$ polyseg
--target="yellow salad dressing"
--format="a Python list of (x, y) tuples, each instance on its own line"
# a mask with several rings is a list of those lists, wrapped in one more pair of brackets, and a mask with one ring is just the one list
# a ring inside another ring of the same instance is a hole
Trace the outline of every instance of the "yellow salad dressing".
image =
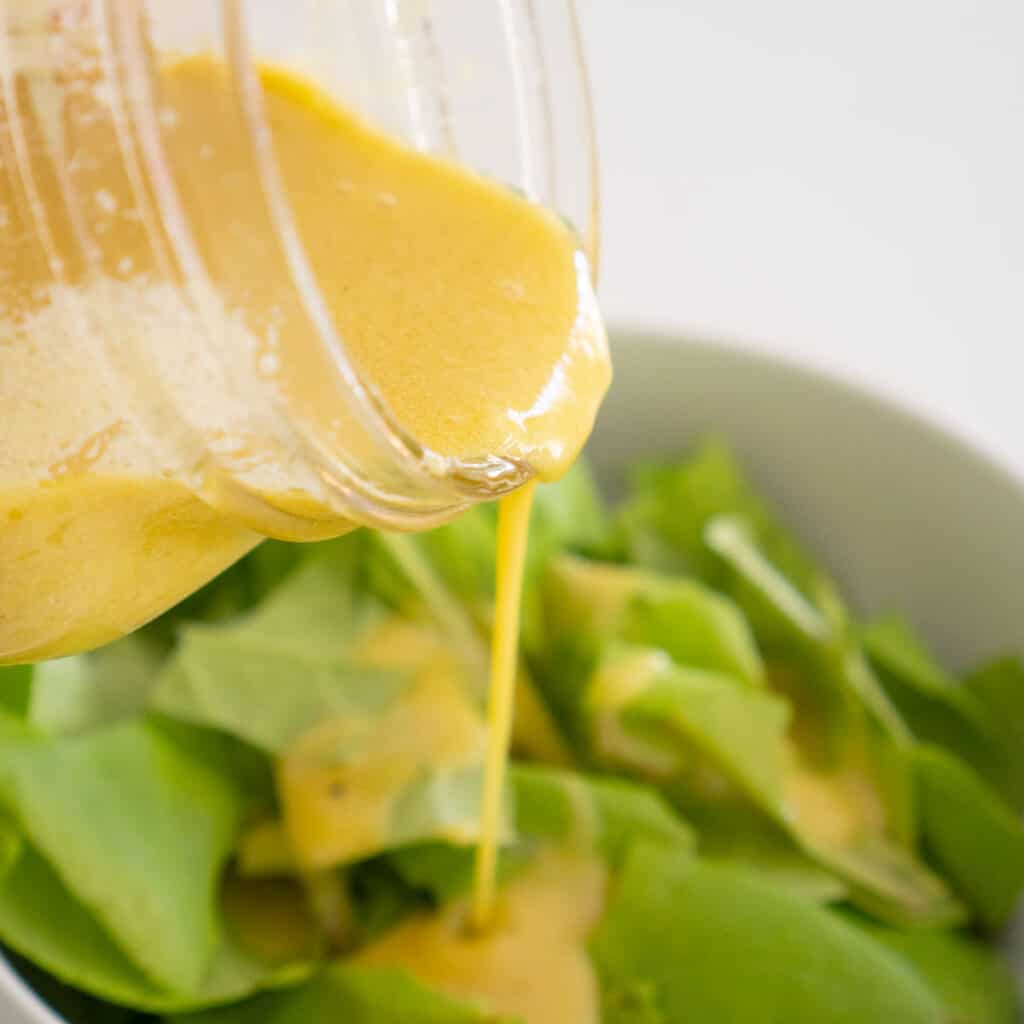
[(606, 871), (599, 860), (567, 850), (551, 849), (539, 854), (525, 874), (501, 888), (489, 928), (483, 933), (473, 930), (466, 905), (454, 903), (436, 914), (418, 916), (400, 925), (357, 956), (359, 963), (405, 967), (418, 978), (450, 994), (474, 1002), (486, 1012), (535, 1024), (600, 1024), (598, 985), (586, 951), (586, 939), (604, 910)]
[(488, 738), (482, 806), (480, 838), (475, 869), (472, 905), (472, 926), (483, 933), (490, 926), (496, 893), (496, 866), (499, 841), (503, 790), (510, 745), (518, 668), (518, 645), (521, 597), (533, 484), (501, 501), (497, 545), (497, 579), (487, 720)]

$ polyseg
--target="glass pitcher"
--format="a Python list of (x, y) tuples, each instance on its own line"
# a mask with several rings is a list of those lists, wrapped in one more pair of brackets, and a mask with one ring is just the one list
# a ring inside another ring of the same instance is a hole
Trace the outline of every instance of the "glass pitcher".
[[(590, 101), (572, 0), (376, 0), (25, 0), (7, 6), (0, 36), (0, 562), (0, 661), (25, 661), (97, 646), (138, 626), (181, 599), (266, 537), (305, 540), (335, 536), (359, 524), (398, 530), (427, 529), (527, 481), (533, 467), (492, 453), (458, 459), (433, 450), (396, 421), (373, 380), (352, 359), (321, 287), (332, 251), (309, 245), (275, 154), (275, 130), (258, 66), (268, 63), (296, 74), (408, 147), (450, 158), (512, 187), (571, 222), (579, 236), (584, 290), (597, 250), (597, 188)], [(183, 107), (161, 68), (194, 55), (213, 56), (225, 77), (202, 115)]]

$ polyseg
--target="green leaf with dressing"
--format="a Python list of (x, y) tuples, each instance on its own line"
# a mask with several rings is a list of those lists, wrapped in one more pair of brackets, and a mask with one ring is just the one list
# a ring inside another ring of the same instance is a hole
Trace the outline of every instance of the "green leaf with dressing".
[(524, 1024), (517, 1021), (488, 1014), (423, 985), (404, 971), (338, 963), (304, 985), (285, 992), (271, 993), (234, 1007), (176, 1018), (169, 1024), (312, 1024), (331, 1021), (347, 1024)]
[(789, 836), (796, 849), (839, 879), (853, 900), (892, 923), (942, 926), (963, 920), (964, 910), (945, 884), (908, 850), (876, 828), (860, 828), (841, 839), (823, 839), (796, 816), (789, 804), (787, 782), (793, 770), (787, 751), (788, 706), (773, 694), (748, 690), (726, 677), (679, 668), (658, 652), (625, 649), (605, 660), (591, 683), (587, 698), (595, 754), (608, 766), (657, 782), (671, 798), (699, 821), (723, 812), (737, 815), (736, 796), (748, 801), (750, 816), (763, 815)]
[[(440, 836), (470, 842), (477, 836), (485, 730), (464, 661), (452, 653), (439, 630), (428, 623), (398, 618), (357, 587), (365, 565), (340, 543), (299, 568), (243, 619), (217, 626), (189, 625), (181, 629), (179, 647), (159, 677), (150, 704), (164, 715), (231, 734), (278, 758), (278, 789), (293, 848), (305, 867), (321, 869), (411, 842)], [(372, 802), (364, 797), (368, 786), (376, 795)]]
[[(424, 533), (397, 538), (384, 534), (370, 535), (369, 573), (371, 590), (402, 612), (418, 612), (423, 606), (454, 601), (479, 625), (489, 624), (495, 589), (497, 510), (493, 503), (475, 506), (448, 524)], [(523, 620), (524, 643), (529, 647), (534, 635), (538, 610), (533, 607), (533, 585), (556, 553), (568, 550), (588, 550), (602, 544), (607, 530), (606, 515), (584, 460), (580, 460), (558, 481), (539, 487), (534, 494), (526, 560)], [(444, 618), (444, 609), (432, 608)]]
[(723, 780), (759, 807), (781, 814), (785, 765), (784, 739), (789, 716), (786, 703), (770, 693), (749, 689), (725, 675), (679, 666), (661, 652), (638, 647), (608, 651), (586, 689), (585, 708), (593, 752), (599, 763), (661, 782), (671, 781), (673, 793), (690, 794), (698, 803), (719, 798)]
[(554, 559), (542, 583), (544, 651), (530, 660), (540, 688), (566, 734), (572, 738), (577, 754), (586, 760), (588, 743), (583, 699), (589, 679), (609, 645), (625, 642), (659, 648), (683, 665), (727, 673), (752, 688), (764, 687), (764, 667), (747, 623), (733, 602), (695, 581), (668, 577), (645, 570), (565, 556)]
[(918, 975), (899, 958), (824, 908), (737, 867), (681, 860), (665, 850), (638, 843), (613, 891), (609, 907), (589, 946), (600, 973), (604, 1003), (614, 1008), (642, 985), (647, 999), (666, 1021), (784, 1021), (788, 1024), (857, 1024), (888, 1021), (904, 1024), (944, 1024), (948, 1019), (939, 1002)]
[(150, 707), (172, 717), (228, 732), (270, 753), (277, 753), (316, 723), (337, 715), (380, 712), (408, 685), (405, 677), (359, 664), (352, 657), (352, 645), (382, 614), (372, 601), (355, 592), (351, 576), (323, 559), (302, 567), (245, 618), (220, 625), (191, 624), (181, 628), (179, 647), (161, 671), (150, 697)]
[[(506, 879), (527, 865), (540, 844), (554, 843), (594, 850), (614, 871), (620, 866), (631, 844), (639, 839), (672, 848), (678, 857), (692, 856), (696, 837), (691, 829), (654, 789), (623, 780), (589, 775), (526, 764), (514, 764), (509, 773), (515, 811), (515, 840), (501, 851), (499, 865), (500, 876)], [(408, 884), (428, 891), (442, 903), (467, 891), (472, 877), (474, 851), (446, 844), (427, 844), (394, 851), (388, 858)]]
[(895, 736), (905, 736), (905, 727), (856, 649), (847, 614), (829, 577), (782, 526), (747, 481), (728, 448), (716, 439), (699, 446), (687, 459), (645, 465), (637, 472), (631, 494), (616, 523), (620, 553), (635, 563), (666, 571), (689, 572), (733, 599), (747, 615), (762, 651), (771, 662), (788, 666), (793, 697), (817, 720), (816, 755), (825, 764), (841, 759), (850, 718), (862, 707)]
[(612, 640), (661, 649), (681, 665), (726, 673), (755, 688), (764, 686), (764, 669), (754, 638), (743, 616), (733, 602), (692, 579), (663, 576), (650, 571), (564, 556), (553, 561), (544, 583), (545, 625), (549, 641), (570, 636), (579, 636), (578, 647), (589, 647), (597, 653)]

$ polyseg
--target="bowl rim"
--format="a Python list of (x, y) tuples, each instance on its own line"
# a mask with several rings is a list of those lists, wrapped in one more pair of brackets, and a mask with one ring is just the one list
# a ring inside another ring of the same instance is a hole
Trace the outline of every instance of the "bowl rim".
[[(868, 383), (834, 368), (826, 367), (787, 352), (769, 352), (748, 343), (702, 331), (693, 331), (640, 323), (630, 325), (613, 322), (608, 329), (613, 345), (613, 364), (634, 346), (668, 349), (689, 348), (713, 360), (735, 365), (745, 364), (749, 372), (750, 365), (806, 381), (815, 388), (823, 387), (883, 413), (903, 425), (930, 435), (959, 454), (985, 468), (990, 474), (1015, 490), (1024, 503), (1024, 473), (975, 438), (967, 435), (931, 411), (922, 409), (890, 392), (876, 390)], [(68, 1024), (13, 967), (4, 952), (0, 949), (0, 1020), (6, 1020), (5, 1004), (21, 1014), (17, 1024)]]
[(637, 344), (661, 348), (685, 347), (734, 364), (752, 364), (767, 371), (782, 371), (789, 375), (806, 380), (817, 386), (824, 385), (837, 393), (874, 408), (910, 427), (929, 433), (1001, 478), (1019, 492), (1024, 500), (1024, 463), (1018, 466), (997, 450), (987, 445), (982, 437), (965, 430), (933, 408), (921, 406), (910, 398), (860, 377), (856, 372), (820, 362), (811, 357), (784, 350), (767, 350), (759, 344), (712, 330), (679, 328), (656, 322), (648, 323), (642, 320), (629, 322), (613, 321), (606, 326), (611, 344), (613, 370), (622, 352)]
[(13, 967), (5, 954), (0, 950), (0, 1011), (6, 1003), (13, 1003), (15, 1009), (21, 1016), (16, 1020), (25, 1024), (67, 1024), (66, 1020), (57, 1014)]

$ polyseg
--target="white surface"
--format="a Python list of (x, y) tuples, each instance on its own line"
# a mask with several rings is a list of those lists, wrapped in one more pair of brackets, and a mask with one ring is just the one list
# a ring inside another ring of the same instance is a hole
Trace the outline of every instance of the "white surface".
[(611, 322), (670, 326), (790, 354), (895, 394), (1024, 471), (1024, 405), (1019, 398), (1024, 360), (1024, 6), (1019, 0), (826, 0), (580, 0), (596, 92), (603, 167), (605, 240), (600, 290)]

